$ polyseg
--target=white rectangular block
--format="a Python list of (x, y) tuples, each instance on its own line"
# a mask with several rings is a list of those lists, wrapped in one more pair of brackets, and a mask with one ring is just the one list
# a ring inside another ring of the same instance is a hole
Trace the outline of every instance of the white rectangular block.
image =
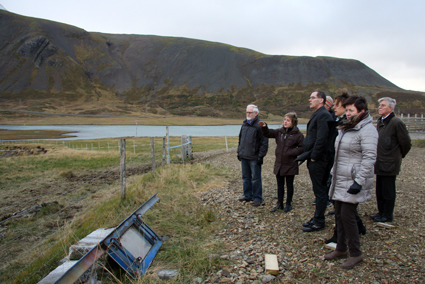
[(338, 244), (332, 242), (324, 245), (326, 246), (324, 247), (329, 248), (335, 250), (336, 249), (336, 245)]
[(279, 272), (279, 268), (278, 264), (277, 255), (269, 254), (265, 254), (265, 269), (266, 274), (268, 274), (277, 275)]
[(378, 222), (376, 223), (377, 225), (378, 226), (386, 228), (391, 228), (389, 229), (394, 228), (395, 228), (395, 226), (387, 223), (382, 222)]

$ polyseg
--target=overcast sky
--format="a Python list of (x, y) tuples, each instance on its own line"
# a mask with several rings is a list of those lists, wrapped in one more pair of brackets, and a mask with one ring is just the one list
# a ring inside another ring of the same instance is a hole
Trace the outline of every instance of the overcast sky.
[(274, 55), (326, 56), (355, 59), (362, 62), (396, 85), (407, 90), (425, 91), (425, 23), (423, 19), (425, 11), (425, 1), (421, 0), (190, 0), (123, 0), (119, 1), (99, 0), (0, 0), (0, 4), (8, 11), (23, 15), (57, 21), (79, 27), (89, 31), (124, 34), (144, 34), (183, 37), (219, 42)]

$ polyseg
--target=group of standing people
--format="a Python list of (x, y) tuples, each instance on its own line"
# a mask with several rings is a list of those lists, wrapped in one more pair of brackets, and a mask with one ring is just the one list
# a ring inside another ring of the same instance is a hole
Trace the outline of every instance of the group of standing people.
[[(340, 258), (348, 258), (341, 266), (349, 270), (363, 261), (360, 245), (360, 233), (365, 234), (365, 228), (357, 212), (358, 204), (372, 199), (374, 175), (376, 173), (376, 196), (378, 212), (370, 216), (376, 222), (393, 222), (396, 193), (395, 181), (400, 170), (401, 162), (411, 148), (411, 141), (405, 124), (393, 114), (396, 103), (395, 99), (385, 97), (378, 100), (379, 104), (378, 112), (380, 117), (375, 128), (365, 97), (343, 93), (335, 98), (335, 106), (332, 98), (321, 91), (315, 91), (310, 95), (309, 106), (313, 113), (307, 125), (307, 133), (305, 137), (297, 127), (297, 115), (293, 112), (285, 114), (282, 127), (278, 129), (269, 129), (266, 123), (260, 120), (258, 107), (254, 105), (247, 105), (246, 117), (241, 128), (237, 153), (242, 166), (243, 196), (239, 201), (250, 202), (255, 206), (263, 204), (262, 191), (261, 166), (268, 149), (268, 138), (274, 138), (276, 142), (274, 172), (276, 176), (278, 202), (271, 212), (279, 210), (291, 211), (294, 191), (294, 178), (298, 173), (300, 164), (306, 161), (315, 199), (315, 210), (312, 218), (302, 224), (304, 232), (313, 232), (325, 229), (325, 213), (330, 200), (335, 206), (335, 227), (333, 239), (337, 243), (335, 251), (324, 256), (325, 261)], [(284, 207), (284, 194), (285, 182), (287, 190), (286, 202)]]

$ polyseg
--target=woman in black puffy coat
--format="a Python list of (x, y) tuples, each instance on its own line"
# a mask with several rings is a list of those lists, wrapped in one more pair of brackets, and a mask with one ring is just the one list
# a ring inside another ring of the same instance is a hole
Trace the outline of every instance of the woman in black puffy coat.
[[(278, 196), (278, 201), (276, 206), (270, 212), (274, 212), (280, 209), (289, 212), (292, 208), (292, 202), (294, 191), (294, 176), (299, 174), (298, 164), (295, 160), (297, 156), (303, 153), (303, 146), (304, 135), (299, 130), (297, 126), (297, 116), (295, 112), (292, 112), (285, 114), (282, 128), (276, 129), (269, 129), (266, 123), (261, 121), (259, 123), (264, 136), (270, 138), (275, 138), (276, 144), (276, 149), (275, 154), (276, 158), (274, 166), (274, 174), (276, 175)], [(283, 208), (284, 192), (285, 183), (286, 181), (287, 193), (286, 204)]]

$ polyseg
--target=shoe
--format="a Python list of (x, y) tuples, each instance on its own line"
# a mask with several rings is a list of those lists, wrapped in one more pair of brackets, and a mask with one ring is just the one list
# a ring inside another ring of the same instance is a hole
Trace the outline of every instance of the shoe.
[(280, 209), (281, 211), (283, 208), (283, 206), (282, 206), (278, 204), (279, 205), (277, 205), (269, 212), (273, 212), (272, 213)]
[(393, 220), (392, 218), (388, 218), (383, 216), (379, 218), (375, 218), (374, 221), (377, 222), (392, 222)]
[(382, 217), (381, 213), (377, 212), (379, 213), (377, 213), (370, 215), (370, 218), (374, 220), (377, 218), (381, 218)]
[(347, 269), (351, 269), (355, 266), (363, 261), (363, 258), (361, 254), (360, 256), (354, 257), (349, 257), (341, 266), (342, 268)]
[(333, 243), (337, 243), (337, 233), (334, 229), (334, 233), (332, 237), (331, 238), (324, 241), (326, 243), (324, 244)]
[(252, 204), (253, 206), (257, 207), (261, 205), (262, 205), (262, 201), (261, 201), (257, 199), (253, 201)]
[(348, 253), (347, 251), (343, 252), (335, 250), (334, 251), (330, 253), (325, 255), (324, 258), (326, 260), (332, 260), (342, 258), (346, 258), (348, 257)]
[(285, 214), (286, 213), (292, 210), (294, 208), (290, 205), (286, 205), (284, 209)]
[(238, 199), (238, 201), (243, 202), (249, 202), (253, 200), (250, 198), (243, 197), (243, 198)]
[(313, 223), (313, 219), (310, 220), (302, 224), (303, 227), (310, 227)]
[(305, 232), (312, 232), (322, 230), (326, 227), (323, 225), (319, 225), (312, 223), (312, 225), (308, 227), (304, 227), (303, 230)]

